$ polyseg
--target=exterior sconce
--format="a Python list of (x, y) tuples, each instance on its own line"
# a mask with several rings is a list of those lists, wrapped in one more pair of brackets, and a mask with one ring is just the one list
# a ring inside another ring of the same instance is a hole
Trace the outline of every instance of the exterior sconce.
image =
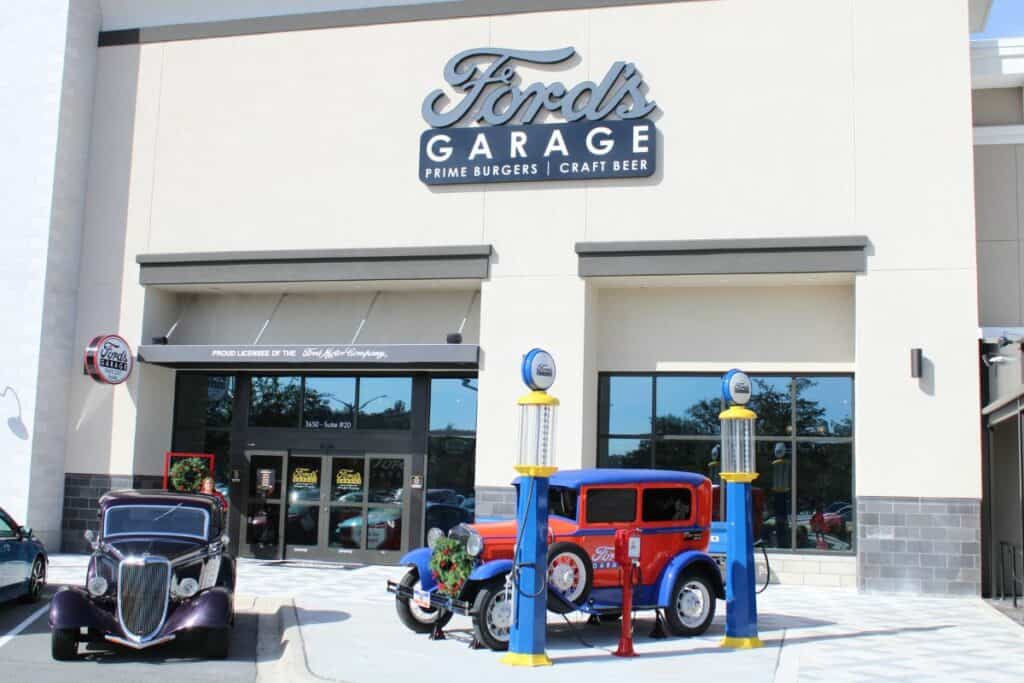
[(918, 378), (922, 377), (922, 360), (923, 354), (921, 348), (911, 348), (911, 378)]

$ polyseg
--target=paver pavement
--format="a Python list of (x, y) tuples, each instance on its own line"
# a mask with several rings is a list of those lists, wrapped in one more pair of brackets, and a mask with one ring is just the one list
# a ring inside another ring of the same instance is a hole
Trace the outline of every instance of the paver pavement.
[[(709, 632), (700, 638), (652, 640), (646, 636), (654, 622), (641, 612), (635, 626), (637, 658), (625, 661), (611, 656), (618, 638), (618, 623), (589, 626), (570, 616), (570, 624), (550, 614), (549, 653), (556, 666), (526, 672), (499, 664), (499, 656), (487, 650), (470, 650), (471, 621), (456, 616), (446, 629), (448, 640), (433, 642), (402, 627), (394, 612), (393, 597), (385, 592), (385, 580), (400, 578), (404, 568), (261, 562), (244, 560), (239, 562), (239, 593), (294, 601), (298, 624), (295, 645), (301, 645), (309, 670), (319, 678), (360, 683), (414, 676), (418, 682), (463, 680), (512, 681), (564, 681), (567, 677), (608, 681), (623, 676), (659, 681), (678, 680), (681, 675), (711, 678), (717, 683), (758, 681), (842, 683), (856, 681), (987, 681), (1024, 682), (1024, 628), (979, 599), (860, 594), (851, 590), (772, 585), (758, 599), (763, 650), (735, 652), (717, 647), (724, 630), (724, 602), (718, 602), (718, 614)], [(50, 579), (79, 582), (84, 562), (67, 556), (55, 558)]]

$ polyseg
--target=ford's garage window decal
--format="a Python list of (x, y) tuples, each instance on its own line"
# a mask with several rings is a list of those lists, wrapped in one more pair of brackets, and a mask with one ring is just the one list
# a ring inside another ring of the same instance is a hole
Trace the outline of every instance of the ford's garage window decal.
[[(657, 128), (647, 116), (656, 110), (656, 102), (646, 99), (644, 82), (634, 63), (614, 62), (599, 83), (584, 81), (570, 88), (559, 82), (519, 85), (518, 64), (552, 65), (565, 63), (576, 54), (573, 46), (554, 50), (538, 51), (479, 48), (457, 53), (445, 66), (444, 77), (451, 88), (462, 96), (451, 101), (441, 89), (432, 91), (423, 101), (422, 116), (433, 127), (422, 133), (420, 141), (420, 181), (432, 185), (553, 180), (572, 180), (652, 176), (656, 169)], [(534, 121), (549, 114), (558, 115), (565, 123), (541, 124)]]

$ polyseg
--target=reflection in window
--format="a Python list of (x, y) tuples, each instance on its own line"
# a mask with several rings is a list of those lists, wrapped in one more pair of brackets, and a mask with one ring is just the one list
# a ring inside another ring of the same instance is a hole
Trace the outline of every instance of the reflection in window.
[(256, 427), (298, 427), (301, 386), (301, 378), (293, 376), (252, 376), (251, 383), (249, 426)]
[(356, 379), (352, 377), (306, 377), (305, 382), (303, 400), (303, 427), (309, 429), (351, 429), (353, 425), (356, 384)]
[(404, 476), (404, 460), (397, 458), (371, 458), (369, 468), (368, 502), (373, 503), (384, 503), (401, 502)]
[(428, 438), (428, 476), (426, 497), (427, 501), (425, 532), (434, 527), (446, 532), (458, 524), (473, 522), (475, 517), (475, 452), (476, 438), (433, 435)]
[(336, 547), (357, 549), (362, 547), (362, 539), (363, 517), (361, 508), (355, 507), (336, 506), (330, 508), (329, 546)]
[(650, 440), (646, 439), (624, 438), (605, 438), (600, 441), (598, 460), (598, 467), (623, 468), (647, 468), (651, 466)]
[(798, 447), (796, 499), (796, 547), (823, 550), (851, 551), (854, 524), (852, 486), (852, 445), (847, 443), (800, 443)]
[(791, 499), (792, 489), (792, 443), (788, 441), (757, 441), (756, 446), (756, 462), (758, 477), (753, 483), (753, 487), (760, 490), (760, 495), (755, 494), (752, 498), (756, 508), (760, 502), (760, 510), (755, 510), (755, 514), (760, 514), (760, 526), (755, 521), (755, 534), (767, 548), (792, 548), (791, 532), (792, 528)]
[(190, 373), (179, 373), (177, 383), (175, 406), (175, 428), (180, 429), (230, 428), (232, 419), (235, 390), (235, 377), (231, 375), (213, 375)]
[(718, 416), (722, 409), (720, 378), (709, 376), (658, 376), (656, 389), (657, 399), (656, 424), (655, 431), (660, 434), (679, 435), (716, 435), (720, 433), (720, 421)]
[(652, 378), (648, 376), (613, 376), (608, 378), (608, 422), (605, 432), (611, 434), (644, 434), (651, 432), (652, 406)]
[(793, 433), (792, 414), (791, 381), (789, 377), (756, 377), (751, 377), (753, 384), (753, 393), (748, 407), (756, 413), (758, 417), (755, 428), (757, 436), (789, 436)]
[(372, 508), (367, 511), (366, 548), (370, 550), (400, 550), (401, 546), (402, 526), (402, 509), (397, 507), (388, 507), (384, 508)]
[(849, 377), (808, 377), (796, 379), (796, 389), (797, 431), (803, 435), (846, 437), (852, 436), (852, 381)]
[(710, 478), (721, 468), (715, 458), (718, 452), (714, 449), (719, 445), (717, 441), (659, 441), (655, 445), (655, 468), (691, 472), (701, 474)]
[(434, 431), (466, 431), (475, 432), (477, 412), (477, 380), (468, 378), (433, 378), (430, 385), (430, 409), (429, 430)]
[(411, 428), (412, 377), (379, 377), (377, 378), (360, 378), (359, 383), (359, 397), (358, 428), (363, 429), (376, 429), (407, 430)]

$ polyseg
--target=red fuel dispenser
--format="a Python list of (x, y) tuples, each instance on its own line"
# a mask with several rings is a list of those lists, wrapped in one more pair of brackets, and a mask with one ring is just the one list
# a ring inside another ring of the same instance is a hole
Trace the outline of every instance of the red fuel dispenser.
[(630, 657), (635, 656), (632, 640), (632, 608), (634, 577), (636, 569), (639, 565), (641, 540), (639, 529), (622, 529), (616, 531), (614, 550), (615, 559), (620, 568), (620, 577), (623, 593), (621, 631), (618, 647), (614, 655), (622, 657)]

